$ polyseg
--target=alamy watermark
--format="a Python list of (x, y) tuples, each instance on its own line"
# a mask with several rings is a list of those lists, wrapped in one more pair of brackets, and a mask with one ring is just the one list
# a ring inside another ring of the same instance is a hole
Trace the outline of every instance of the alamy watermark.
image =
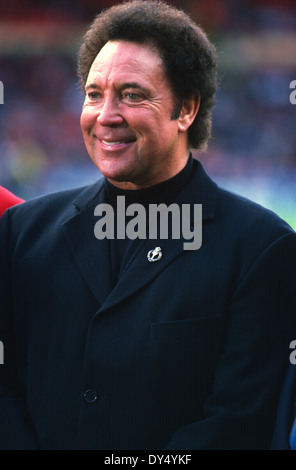
[(294, 349), (293, 350), (290, 355), (289, 359), (291, 364), (294, 365), (296, 365), (296, 340), (292, 340), (294, 341), (291, 341), (290, 345), (290, 349)]
[(289, 88), (292, 89), (293, 89), (295, 90), (291, 92), (290, 96), (289, 100), (290, 98), (290, 103), (294, 105), (296, 105), (296, 80), (293, 80), (290, 84)]
[(0, 104), (4, 104), (4, 86), (2, 81), (0, 81)]
[(2, 341), (0, 341), (0, 365), (3, 365), (4, 363), (4, 346)]
[(181, 239), (186, 240), (183, 244), (183, 250), (198, 250), (202, 244), (202, 204), (181, 204), (173, 203), (168, 206), (164, 203), (158, 204), (149, 204), (148, 209), (141, 204), (135, 203), (126, 206), (125, 200), (125, 196), (118, 196), (116, 208), (107, 203), (103, 203), (96, 206), (94, 213), (95, 217), (100, 217), (94, 228), (95, 237), (99, 240), (106, 239), (123, 239), (127, 238), (131, 240), (140, 239), (147, 239), (151, 240), (162, 239)]

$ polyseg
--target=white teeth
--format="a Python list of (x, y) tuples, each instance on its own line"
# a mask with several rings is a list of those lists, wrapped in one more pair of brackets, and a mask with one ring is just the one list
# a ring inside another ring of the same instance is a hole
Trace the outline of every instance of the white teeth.
[(102, 140), (103, 143), (110, 146), (116, 145), (124, 143), (123, 141), (109, 142)]

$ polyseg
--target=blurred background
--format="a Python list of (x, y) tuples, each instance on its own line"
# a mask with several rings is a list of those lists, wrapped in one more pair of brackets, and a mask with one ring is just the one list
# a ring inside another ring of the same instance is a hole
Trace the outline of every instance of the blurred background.
[[(170, 2), (188, 12), (202, 25), (217, 48), (220, 62), (220, 85), (213, 114), (213, 136), (206, 152), (193, 155), (202, 161), (209, 174), (223, 187), (246, 196), (275, 211), (296, 229), (296, 107), (289, 102), (290, 84), (296, 77), (296, 0), (176, 0)], [(91, 21), (101, 9), (122, 2), (109, 0), (1, 0), (0, 17), (0, 79), (4, 85), (4, 104), (0, 104), (0, 184), (24, 199), (28, 199), (51, 192), (93, 182), (98, 178), (98, 171), (89, 158), (84, 146), (79, 121), (83, 99), (78, 85), (76, 73), (76, 58), (81, 39)]]

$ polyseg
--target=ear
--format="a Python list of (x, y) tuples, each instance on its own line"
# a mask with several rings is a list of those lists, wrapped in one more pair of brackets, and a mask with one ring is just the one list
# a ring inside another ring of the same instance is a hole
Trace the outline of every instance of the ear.
[(194, 98), (186, 100), (184, 100), (182, 106), (180, 114), (178, 120), (178, 124), (179, 132), (187, 132), (187, 131), (193, 122), (199, 110), (201, 98), (200, 100), (200, 94), (198, 93)]

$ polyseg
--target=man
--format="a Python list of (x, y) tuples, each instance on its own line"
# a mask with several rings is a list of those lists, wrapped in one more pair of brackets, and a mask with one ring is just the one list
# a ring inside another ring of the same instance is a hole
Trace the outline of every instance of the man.
[(1, 186), (0, 187), (0, 217), (2, 216), (6, 209), (10, 207), (18, 204), (25, 201), (20, 198), (16, 196), (5, 188)]
[[(96, 184), (43, 197), (7, 212), (0, 227), (0, 246), (10, 247), (1, 251), (1, 305), (0, 332), (5, 351), (5, 364), (1, 366), (0, 442), (2, 448), (51, 449), (155, 449), (265, 449), (270, 447), (278, 397), (287, 366), (291, 337), (296, 325), (294, 302), (296, 245), (295, 232), (274, 214), (251, 202), (220, 189), (206, 174), (199, 162), (191, 158), (190, 149), (204, 147), (210, 135), (210, 110), (213, 105), (217, 81), (217, 62), (215, 50), (201, 29), (183, 13), (161, 2), (137, 1), (118, 5), (99, 14), (84, 38), (78, 59), (79, 75), (86, 94), (80, 121), (88, 154), (103, 175)], [(161, 205), (172, 212), (172, 223), (149, 234), (154, 225), (149, 211)], [(193, 231), (177, 233), (172, 206), (179, 209), (183, 223), (192, 222)], [(185, 249), (185, 239), (200, 238), (199, 207), (202, 211), (202, 242)]]

